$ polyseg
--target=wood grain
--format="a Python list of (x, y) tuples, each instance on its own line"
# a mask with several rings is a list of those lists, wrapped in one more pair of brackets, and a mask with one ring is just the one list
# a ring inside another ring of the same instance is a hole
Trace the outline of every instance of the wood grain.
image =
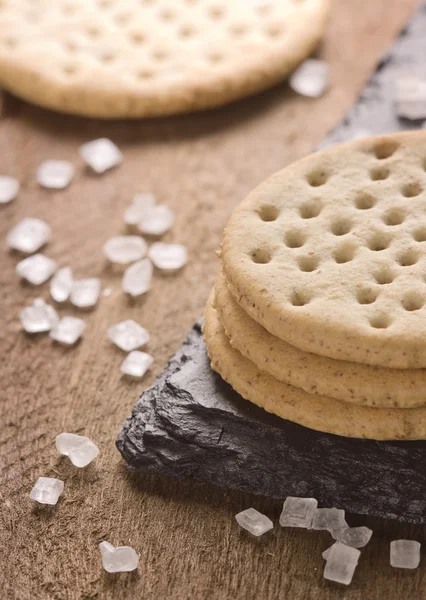
[[(416, 0), (339, 0), (336, 4), (320, 55), (331, 62), (333, 84), (326, 96), (314, 101), (294, 96), (285, 84), (269, 92), (218, 111), (172, 119), (130, 123), (102, 123), (48, 113), (4, 94), (0, 132), (0, 171), (18, 176), (23, 186), (18, 200), (1, 209), (1, 237), (24, 216), (44, 217), (53, 227), (54, 237), (45, 252), (63, 265), (71, 264), (77, 277), (99, 276), (113, 294), (102, 298), (97, 309), (84, 315), (88, 328), (80, 345), (70, 350), (54, 344), (45, 336), (28, 337), (21, 332), (17, 316), (21, 308), (40, 293), (47, 299), (49, 286), (37, 290), (19, 283), (13, 269), (20, 258), (3, 250), (0, 273), (1, 415), (0, 449), (1, 505), (0, 548), (2, 597), (15, 600), (74, 599), (267, 599), (312, 600), (339, 598), (355, 600), (426, 598), (426, 566), (412, 573), (389, 568), (389, 541), (402, 536), (425, 541), (425, 529), (353, 516), (349, 524), (366, 524), (374, 529), (374, 537), (364, 552), (352, 586), (346, 589), (323, 581), (321, 552), (331, 544), (329, 534), (278, 529), (257, 542), (238, 530), (232, 515), (252, 504), (278, 522), (280, 503), (202, 485), (131, 474), (124, 467), (114, 445), (116, 434), (144, 386), (148, 385), (184, 339), (188, 329), (201, 312), (219, 265), (215, 256), (223, 228), (234, 206), (257, 184), (274, 171), (310, 151), (345, 113), (378, 60), (417, 4)], [(101, 250), (104, 240), (122, 230), (122, 213), (136, 191), (152, 191), (177, 212), (177, 222), (168, 239), (185, 243), (190, 249), (191, 263), (178, 277), (156, 277), (154, 288), (145, 301), (129, 301), (120, 291), (120, 277), (106, 267)], [(149, 348), (156, 360), (153, 372), (143, 384), (122, 379), (118, 370), (124, 355), (106, 339), (106, 327), (128, 317), (149, 328), (153, 338)], [(111, 137), (125, 153), (123, 166), (101, 177), (88, 174), (79, 160), (76, 149), (83, 142), (98, 136)], [(81, 472), (56, 455), (53, 437), (62, 430), (85, 433), (97, 442), (102, 452), (95, 463)], [(76, 179), (67, 191), (51, 192), (37, 188), (34, 170), (44, 158), (69, 158), (79, 167)], [(97, 544), (105, 539), (115, 544), (130, 544), (141, 554), (138, 573), (110, 576), (102, 571)], [(36, 509), (27, 497), (31, 487), (38, 475), (62, 477), (67, 488), (57, 508)], [(60, 314), (78, 314), (77, 310), (60, 307)]]

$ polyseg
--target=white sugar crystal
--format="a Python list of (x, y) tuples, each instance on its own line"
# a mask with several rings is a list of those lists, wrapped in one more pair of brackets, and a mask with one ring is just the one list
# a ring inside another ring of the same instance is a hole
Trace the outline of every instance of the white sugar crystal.
[(155, 236), (160, 236), (167, 232), (172, 226), (174, 222), (174, 213), (165, 205), (156, 205), (145, 208), (143, 212), (142, 218), (138, 226), (141, 233), (146, 235)]
[(95, 172), (100, 174), (111, 168), (120, 164), (123, 158), (122, 154), (115, 144), (106, 138), (101, 138), (82, 145), (79, 150), (81, 156), (84, 160)]
[(390, 563), (392, 567), (410, 569), (414, 569), (418, 567), (420, 562), (420, 551), (421, 545), (418, 541), (401, 539), (390, 542)]
[(249, 508), (237, 514), (235, 518), (238, 524), (244, 529), (256, 536), (260, 536), (273, 528), (273, 524), (271, 520), (267, 517), (253, 508)]
[(49, 306), (41, 297), (34, 300), (32, 305), (25, 308), (20, 312), (20, 319), (24, 330), (28, 333), (37, 333), (50, 331), (58, 323), (59, 319), (57, 314), (53, 307)]
[(360, 551), (345, 545), (337, 541), (328, 551), (326, 561), (326, 565), (324, 571), (324, 578), (333, 581), (347, 585), (351, 583), (360, 555)]
[(101, 552), (103, 568), (109, 573), (126, 572), (134, 571), (138, 566), (139, 557), (135, 550), (128, 546), (123, 546), (115, 547), (111, 544), (105, 541), (104, 541), (99, 544), (100, 553)]
[(314, 511), (311, 528), (315, 530), (326, 530), (330, 531), (348, 528), (348, 526), (345, 520), (345, 510), (334, 508), (318, 508)]
[(282, 527), (295, 527), (310, 528), (312, 523), (313, 516), (318, 504), (317, 500), (313, 498), (309, 498), (287, 497), (284, 503), (279, 522)]
[(308, 59), (289, 77), (289, 84), (294, 91), (304, 96), (313, 97), (320, 97), (328, 86), (329, 70), (329, 66), (325, 61), (314, 59)]
[(5, 204), (10, 202), (15, 199), (18, 193), (20, 188), (20, 183), (14, 178), (9, 176), (3, 175), (5, 176), (0, 175), (0, 204)]
[(126, 225), (133, 226), (137, 225), (141, 222), (144, 212), (144, 210), (155, 205), (156, 201), (155, 197), (149, 193), (139, 193), (134, 196), (132, 203), (126, 210), (124, 214), (124, 221)]
[(53, 189), (65, 189), (71, 182), (75, 172), (75, 168), (69, 161), (59, 160), (46, 160), (37, 168), (36, 175), (37, 182), (43, 187)]
[(109, 328), (107, 332), (108, 338), (121, 349), (127, 352), (130, 352), (148, 343), (150, 339), (150, 336), (147, 330), (142, 327), (132, 320), (126, 320), (115, 325)]
[(108, 297), (110, 296), (112, 292), (110, 288), (105, 288), (102, 292), (101, 296), (102, 295), (104, 297)]
[(56, 448), (60, 454), (68, 456), (74, 466), (81, 468), (85, 467), (93, 461), (99, 455), (99, 450), (92, 440), (85, 436), (81, 436), (76, 434), (63, 432), (57, 435), (55, 439)]
[(328, 560), (328, 559), (330, 552), (332, 546), (328, 548), (324, 551), (323, 550), (322, 557), (325, 559), (323, 560)]
[(69, 316), (65, 316), (60, 321), (50, 332), (50, 337), (56, 341), (68, 345), (73, 345), (81, 336), (86, 326), (83, 320)]
[(55, 274), (51, 281), (50, 286), (50, 292), (51, 296), (55, 301), (60, 303), (66, 301), (69, 297), (72, 289), (73, 283), (72, 269), (68, 267), (65, 267), (58, 270)]
[(397, 79), (395, 83), (395, 93), (396, 109), (398, 116), (412, 120), (426, 119), (426, 80), (413, 75), (406, 75)]
[(372, 534), (372, 530), (364, 526), (360, 526), (362, 527), (345, 528), (341, 530), (333, 531), (332, 534), (335, 539), (345, 544), (354, 548), (359, 548), (363, 547), (370, 541)]
[(120, 369), (123, 374), (129, 375), (133, 377), (142, 378), (146, 373), (152, 365), (154, 361), (153, 357), (149, 354), (139, 351), (135, 350), (130, 352), (123, 362)]
[(123, 276), (122, 285), (124, 291), (132, 296), (138, 296), (146, 292), (150, 289), (153, 275), (153, 267), (151, 261), (148, 259), (142, 259), (127, 268)]
[(56, 505), (60, 496), (64, 489), (64, 482), (58, 479), (43, 477), (39, 477), (30, 493), (30, 499), (42, 504)]
[(16, 266), (16, 271), (19, 276), (34, 285), (40, 285), (49, 279), (57, 269), (57, 263), (51, 259), (42, 254), (36, 254), (19, 262)]
[(169, 244), (161, 242), (153, 243), (149, 250), (149, 257), (153, 263), (158, 269), (167, 270), (177, 270), (183, 267), (187, 263), (188, 257), (188, 253), (186, 247), (180, 244)]
[(33, 218), (25, 218), (16, 225), (9, 233), (6, 239), (6, 242), (9, 247), (27, 254), (31, 254), (35, 252), (46, 243), (47, 243), (51, 236), (51, 229), (47, 223), (39, 219)]
[(71, 300), (72, 304), (80, 308), (88, 308), (92, 307), (97, 303), (100, 293), (101, 284), (99, 279), (92, 278), (74, 281), (73, 284), (71, 294)]
[(147, 245), (144, 239), (139, 236), (115, 236), (111, 238), (104, 244), (103, 249), (105, 255), (112, 263), (123, 264), (128, 264), (140, 260), (146, 255), (147, 249)]

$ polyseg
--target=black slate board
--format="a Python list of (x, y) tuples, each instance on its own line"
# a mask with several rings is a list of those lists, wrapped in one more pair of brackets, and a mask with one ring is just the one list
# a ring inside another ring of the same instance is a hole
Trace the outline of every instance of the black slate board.
[[(117, 441), (117, 447), (130, 466), (140, 471), (184, 478), (195, 478), (223, 486), (278, 498), (290, 495), (316, 497), (322, 506), (337, 506), (351, 512), (398, 519), (413, 523), (426, 523), (426, 442), (381, 442), (353, 439), (317, 432), (278, 418), (245, 401), (211, 370), (199, 324), (196, 324), (183, 345), (151, 388), (144, 393), (125, 422)], [(393, 48), (383, 59), (353, 108), (322, 146), (351, 139), (355, 136), (413, 128), (418, 128), (419, 124), (398, 121), (393, 108), (393, 82), (399, 70), (410, 70), (426, 76), (426, 10), (423, 6), (416, 14)]]

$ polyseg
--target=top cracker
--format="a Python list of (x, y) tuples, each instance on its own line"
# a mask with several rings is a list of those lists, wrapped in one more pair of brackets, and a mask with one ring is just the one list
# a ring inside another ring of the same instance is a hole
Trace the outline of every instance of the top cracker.
[(125, 118), (166, 115), (219, 106), (270, 87), (286, 77), (315, 47), (323, 34), (330, 0), (37, 0), (2, 0), (0, 7), (0, 82), (6, 89), (36, 104), (61, 111), (102, 118)]
[(234, 212), (224, 234), (222, 249), (222, 262), (229, 289), (244, 310), (272, 334), (303, 350), (332, 358), (398, 368), (426, 368), (426, 131), (366, 138), (330, 148), (294, 163), (270, 178), (251, 193)]

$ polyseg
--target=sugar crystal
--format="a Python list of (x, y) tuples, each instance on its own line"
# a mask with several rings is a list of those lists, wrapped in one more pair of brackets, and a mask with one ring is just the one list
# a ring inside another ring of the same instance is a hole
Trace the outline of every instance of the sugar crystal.
[(335, 542), (328, 550), (324, 572), (324, 578), (333, 581), (347, 585), (351, 583), (360, 555), (360, 551), (345, 545), (339, 542)]
[(99, 544), (100, 553), (101, 552), (103, 568), (109, 573), (126, 572), (134, 571), (138, 566), (139, 557), (135, 550), (128, 546), (123, 546), (115, 547), (108, 542), (104, 541)]
[(84, 320), (70, 316), (64, 316), (59, 322), (50, 332), (50, 337), (56, 341), (68, 345), (73, 345), (81, 336), (86, 326)]
[(47, 243), (51, 236), (51, 229), (47, 223), (39, 219), (33, 218), (25, 218), (16, 225), (9, 233), (6, 239), (7, 245), (11, 248), (27, 254), (33, 254), (46, 243)]
[(36, 172), (36, 178), (39, 184), (43, 187), (53, 189), (64, 189), (70, 184), (75, 172), (75, 168), (69, 161), (59, 160), (45, 160), (38, 168)]
[(390, 563), (392, 567), (410, 569), (414, 569), (418, 567), (420, 562), (420, 551), (421, 545), (418, 541), (401, 539), (390, 542)]
[(66, 301), (69, 297), (72, 289), (73, 283), (72, 269), (68, 267), (65, 267), (58, 270), (55, 274), (51, 281), (50, 286), (50, 292), (51, 296), (55, 301), (60, 303)]
[(139, 351), (135, 350), (130, 352), (123, 362), (120, 369), (122, 373), (133, 377), (142, 378), (146, 373), (152, 365), (154, 361), (153, 357), (149, 354)]
[(15, 199), (20, 189), (20, 185), (18, 181), (14, 178), (6, 175), (2, 176), (0, 174), (0, 204), (6, 204), (10, 202)]
[(89, 308), (95, 306), (99, 297), (101, 285), (100, 280), (95, 278), (90, 278), (74, 281), (73, 284), (71, 294), (71, 301), (73, 305), (82, 308)]
[(359, 548), (363, 547), (370, 541), (372, 534), (372, 530), (364, 526), (359, 527), (345, 528), (339, 530), (335, 530), (331, 533), (336, 540), (354, 548)]
[(296, 70), (290, 77), (289, 80), (290, 87), (296, 92), (304, 96), (313, 97), (320, 97), (328, 86), (329, 70), (329, 66), (325, 61), (314, 59), (306, 59)]
[(56, 448), (60, 454), (68, 456), (74, 466), (81, 468), (85, 467), (93, 461), (99, 455), (99, 450), (95, 443), (87, 437), (71, 433), (64, 432), (57, 435), (55, 439)]
[(79, 150), (81, 156), (85, 161), (96, 173), (100, 174), (113, 167), (121, 163), (123, 157), (122, 154), (115, 144), (106, 138), (101, 138), (87, 143), (81, 146)]
[(183, 267), (187, 263), (188, 257), (187, 249), (183, 245), (177, 244), (169, 244), (161, 242), (153, 243), (149, 250), (149, 257), (156, 268), (164, 270), (177, 270)]
[(57, 263), (51, 259), (42, 254), (35, 254), (19, 262), (16, 266), (16, 271), (19, 276), (34, 285), (41, 285), (51, 277), (57, 268)]
[(142, 259), (127, 268), (123, 276), (122, 285), (124, 291), (132, 296), (138, 296), (145, 293), (150, 289), (153, 275), (153, 265), (149, 259)]
[(115, 325), (109, 328), (107, 332), (108, 338), (120, 348), (126, 352), (130, 352), (148, 343), (150, 339), (150, 336), (147, 330), (142, 327), (132, 320), (126, 320)]
[(142, 218), (139, 224), (139, 229), (142, 234), (153, 236), (160, 236), (167, 232), (172, 226), (174, 222), (174, 213), (165, 205), (153, 205), (155, 206), (146, 207), (143, 212)]
[(20, 319), (24, 330), (28, 333), (37, 333), (50, 331), (58, 323), (59, 319), (57, 314), (53, 307), (49, 306), (42, 298), (38, 298), (33, 301), (32, 305), (25, 308), (20, 312)]
[(295, 527), (310, 528), (312, 522), (313, 514), (318, 504), (317, 500), (313, 498), (309, 498), (287, 497), (284, 503), (279, 522), (282, 527)]
[(152, 194), (148, 193), (139, 193), (134, 196), (132, 203), (126, 210), (124, 214), (124, 221), (126, 225), (132, 226), (136, 226), (141, 222), (143, 215), (145, 209), (153, 206), (156, 204), (156, 199)]
[(236, 521), (241, 527), (249, 532), (255, 536), (260, 536), (273, 528), (273, 524), (271, 520), (267, 517), (253, 508), (249, 508), (235, 515)]
[(115, 236), (111, 238), (104, 244), (103, 248), (105, 256), (113, 263), (122, 264), (128, 264), (140, 260), (146, 255), (147, 249), (147, 244), (142, 237), (129, 235), (127, 236)]
[(334, 508), (317, 508), (313, 514), (312, 524), (311, 528), (315, 530), (326, 530), (330, 531), (343, 529), (348, 527), (348, 526), (345, 520), (345, 510)]
[(64, 482), (58, 479), (43, 477), (39, 477), (30, 493), (30, 499), (42, 504), (56, 505), (60, 496), (64, 489)]

